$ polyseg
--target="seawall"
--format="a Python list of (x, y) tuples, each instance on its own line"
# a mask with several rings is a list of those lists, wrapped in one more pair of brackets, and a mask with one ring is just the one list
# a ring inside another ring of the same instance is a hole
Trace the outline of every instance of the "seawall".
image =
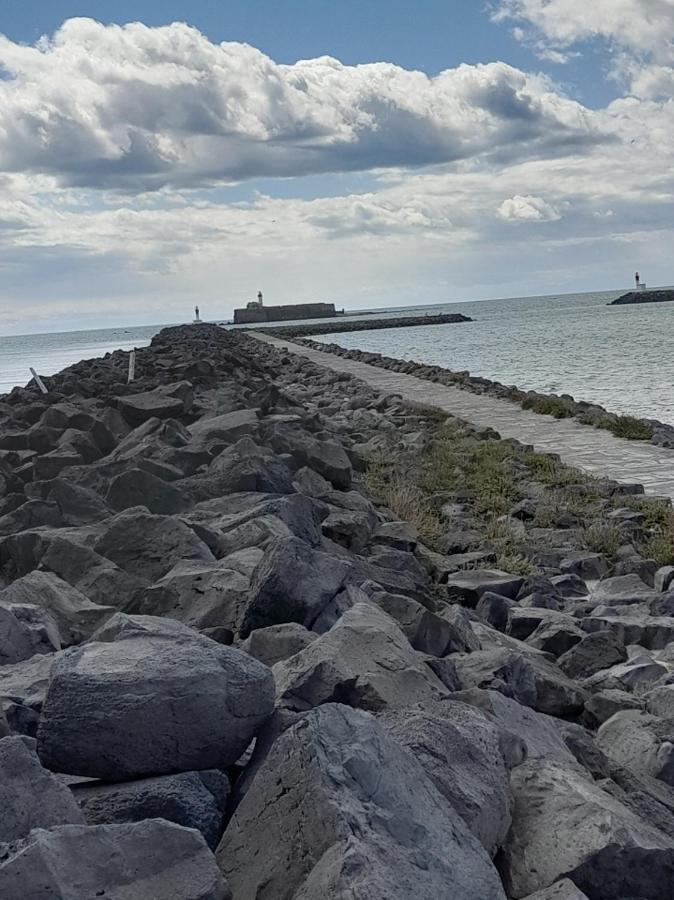
[(265, 328), (265, 332), (288, 338), (371, 330), (410, 327), (418, 327), (432, 325), (455, 324), (474, 321), (469, 317), (461, 314), (440, 314), (435, 315), (396, 317), (376, 319), (368, 319), (348, 321), (337, 321), (319, 324), (315, 323), (297, 324), (286, 326), (275, 326), (269, 329)]
[(649, 290), (631, 291), (612, 301), (607, 305), (623, 305), (649, 303), (670, 302), (674, 302), (674, 288), (667, 290)]

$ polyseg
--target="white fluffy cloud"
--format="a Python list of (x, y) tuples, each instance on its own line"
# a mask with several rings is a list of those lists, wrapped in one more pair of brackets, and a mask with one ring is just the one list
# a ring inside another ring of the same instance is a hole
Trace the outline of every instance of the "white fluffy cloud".
[(503, 201), (498, 210), (500, 217), (507, 221), (528, 221), (543, 222), (556, 221), (561, 218), (560, 210), (540, 197), (528, 195), (517, 195)]
[(157, 29), (138, 24), (105, 26), (87, 18), (67, 20), (54, 36), (28, 48), (0, 36), (0, 63), (7, 76), (0, 81), (0, 171), (47, 173), (65, 185), (145, 190), (168, 185), (212, 184), (249, 178), (396, 167), (416, 167), (496, 154), (502, 159), (519, 159), (603, 140), (599, 124), (588, 110), (555, 92), (542, 76), (526, 74), (501, 62), (475, 66), (463, 65), (431, 77), (386, 63), (346, 66), (329, 56), (281, 66), (253, 47), (237, 43), (213, 44), (196, 29), (178, 23)]

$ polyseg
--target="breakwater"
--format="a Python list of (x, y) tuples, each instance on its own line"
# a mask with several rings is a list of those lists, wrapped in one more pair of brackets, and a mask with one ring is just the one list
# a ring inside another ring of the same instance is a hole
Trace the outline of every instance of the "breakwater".
[(614, 481), (591, 479), (494, 432), (375, 391), (358, 379), (258, 342), (244, 333), (204, 325), (164, 330), (136, 355), (136, 380), (127, 385), (128, 353), (86, 361), (46, 379), (47, 395), (32, 385), (0, 397), (0, 783), (3, 801), (0, 895), (12, 900), (48, 891), (56, 897), (83, 883), (82, 899), (123, 890), (128, 900), (338, 896), (432, 900), (447, 895), (465, 900), (504, 900), (573, 884), (591, 900), (604, 900), (608, 873), (629, 896), (655, 897), (671, 870), (674, 843), (669, 682), (674, 626), (668, 548), (671, 510)]
[(647, 290), (631, 291), (612, 301), (608, 305), (612, 306), (617, 305), (642, 304), (649, 303), (670, 302), (674, 302), (674, 290), (670, 289), (666, 290)]
[(372, 352), (345, 348), (339, 345), (313, 341), (308, 338), (298, 338), (301, 343), (314, 349), (416, 377), (443, 384), (449, 384), (479, 394), (484, 394), (519, 404), (522, 408), (558, 419), (575, 418), (582, 424), (610, 431), (617, 436), (630, 440), (642, 440), (667, 448), (674, 448), (674, 426), (657, 420), (621, 415), (609, 411), (600, 405), (577, 400), (567, 394), (557, 395), (525, 390), (482, 377), (472, 375), (467, 371), (453, 371), (442, 367), (410, 360), (403, 360)]
[(293, 338), (316, 335), (396, 328), (463, 323), (473, 321), (470, 317), (459, 314), (441, 314), (433, 315), (398, 317), (375, 319), (367, 319), (352, 321), (334, 321), (318, 324), (314, 323), (265, 328), (265, 332), (282, 337)]

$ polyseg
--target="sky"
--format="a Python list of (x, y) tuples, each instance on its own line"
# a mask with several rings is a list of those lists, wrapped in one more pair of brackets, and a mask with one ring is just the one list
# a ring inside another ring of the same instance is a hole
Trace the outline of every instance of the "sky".
[(636, 269), (649, 284), (671, 284), (674, 228), (674, 0), (375, 0), (134, 0), (0, 0), (0, 334), (189, 320), (195, 302), (206, 319), (221, 319), (263, 290), (267, 304), (333, 300), (339, 308), (356, 309), (629, 287)]

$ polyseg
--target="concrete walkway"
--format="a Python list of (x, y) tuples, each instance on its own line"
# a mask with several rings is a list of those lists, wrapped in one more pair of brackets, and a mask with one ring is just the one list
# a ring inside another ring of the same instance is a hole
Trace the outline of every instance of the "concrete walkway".
[(585, 426), (572, 419), (558, 420), (523, 409), (514, 403), (435, 383), (308, 348), (258, 332), (248, 332), (251, 336), (280, 348), (285, 348), (331, 370), (352, 374), (382, 393), (397, 393), (409, 401), (434, 406), (480, 427), (490, 427), (498, 431), (503, 438), (512, 438), (534, 447), (537, 451), (558, 454), (564, 462), (589, 474), (618, 481), (642, 484), (647, 493), (674, 498), (674, 451), (638, 441), (630, 441), (615, 437), (608, 431)]

